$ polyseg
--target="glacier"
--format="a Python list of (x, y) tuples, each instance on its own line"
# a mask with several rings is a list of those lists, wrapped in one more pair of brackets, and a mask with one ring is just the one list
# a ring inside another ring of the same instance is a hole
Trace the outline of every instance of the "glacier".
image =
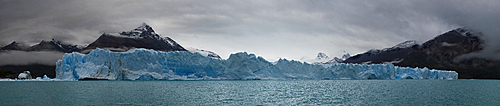
[(212, 58), (195, 52), (181, 51), (164, 52), (147, 49), (132, 49), (125, 52), (114, 52), (97, 48), (86, 55), (76, 52), (64, 54), (63, 59), (56, 61), (56, 79), (63, 80), (77, 80), (86, 78), (116, 80), (213, 80), (236, 79), (334, 79), (457, 79), (459, 74), (454, 71), (449, 71), (420, 68), (399, 67), (391, 64), (345, 64), (341, 63), (333, 64), (311, 64), (293, 60), (281, 59), (275, 62), (270, 62), (259, 56), (242, 52), (231, 54), (228, 59)]

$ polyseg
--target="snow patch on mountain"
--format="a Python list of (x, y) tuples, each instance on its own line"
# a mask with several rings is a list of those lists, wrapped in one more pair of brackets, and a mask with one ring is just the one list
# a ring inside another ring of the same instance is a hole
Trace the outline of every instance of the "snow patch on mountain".
[(198, 53), (204, 56), (212, 57), (217, 58), (221, 58), (219, 55), (214, 52), (206, 50), (197, 49), (192, 47), (188, 47), (185, 49), (192, 53)]
[[(417, 41), (413, 40), (410, 40), (403, 42), (396, 45), (390, 48), (386, 48), (386, 50), (389, 49), (403, 48), (407, 48), (411, 47), (415, 45), (418, 45)], [(385, 51), (384, 49), (383, 51)]]
[(344, 61), (346, 63), (355, 63), (364, 64), (381, 63), (399, 60), (401, 58), (407, 55), (413, 51), (419, 48), (421, 46), (414, 40), (410, 40), (398, 44), (394, 46), (389, 48), (385, 48), (381, 50), (379, 49), (372, 49), (364, 53), (360, 54), (358, 54), (349, 58)]
[(478, 32), (476, 32), (467, 28), (463, 27), (462, 28), (458, 28), (453, 30), (457, 32), (461, 35), (467, 37), (471, 36), (475, 36), (482, 35), (482, 33)]
[(405, 41), (394, 46), (389, 48), (385, 48), (381, 50), (379, 49), (372, 49), (364, 53), (369, 53), (373, 55), (374, 55), (387, 51), (389, 51), (397, 49), (409, 48), (414, 46), (416, 45), (420, 45), (416, 42), (418, 41), (412, 40), (407, 40), (409, 41)]
[(442, 44), (440, 45), (445, 46), (456, 46), (458, 44), (451, 44), (447, 42), (442, 42)]

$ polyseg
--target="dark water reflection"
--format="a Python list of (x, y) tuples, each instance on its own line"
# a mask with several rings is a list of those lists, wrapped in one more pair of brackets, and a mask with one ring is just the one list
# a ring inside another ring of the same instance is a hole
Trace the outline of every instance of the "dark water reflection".
[(99, 81), (59, 82), (55, 81), (51, 82), (0, 82), (0, 105), (500, 105), (500, 80), (280, 80), (276, 81), (272, 80), (261, 80), (239, 81), (234, 81)]

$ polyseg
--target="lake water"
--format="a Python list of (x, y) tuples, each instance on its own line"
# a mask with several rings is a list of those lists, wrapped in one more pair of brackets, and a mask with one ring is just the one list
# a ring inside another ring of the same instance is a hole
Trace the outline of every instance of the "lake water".
[(0, 105), (4, 106), (9, 105), (49, 105), (53, 106), (58, 105), (500, 105), (500, 80), (236, 80), (232, 81), (44, 81), (4, 81), (0, 82)]

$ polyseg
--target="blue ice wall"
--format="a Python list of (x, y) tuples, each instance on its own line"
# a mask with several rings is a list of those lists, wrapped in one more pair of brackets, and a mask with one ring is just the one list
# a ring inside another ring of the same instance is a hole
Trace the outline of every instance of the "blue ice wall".
[(389, 64), (374, 64), (370, 65), (362, 64), (312, 64), (291, 60), (281, 59), (275, 62), (270, 62), (260, 57), (244, 52), (232, 54), (227, 60), (203, 56), (197, 53), (186, 52), (184, 51), (164, 52), (145, 49), (135, 49), (124, 52), (114, 52), (97, 48), (97, 49), (85, 55), (77, 52), (65, 54), (62, 59), (57, 62), (56, 73), (56, 78), (66, 80), (76, 80), (86, 78), (94, 78), (114, 80), (175, 80), (179, 79), (184, 80), (219, 79), (458, 79), (458, 73), (451, 71), (447, 71), (422, 68), (416, 68), (400, 67)]

